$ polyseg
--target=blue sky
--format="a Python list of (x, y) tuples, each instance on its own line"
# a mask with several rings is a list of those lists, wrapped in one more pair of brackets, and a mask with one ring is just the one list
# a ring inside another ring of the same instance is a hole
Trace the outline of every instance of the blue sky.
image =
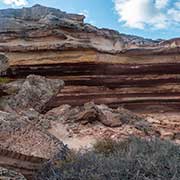
[(35, 4), (41, 4), (47, 6), (58, 8), (66, 12), (83, 14), (87, 15), (86, 22), (94, 25), (101, 28), (109, 28), (117, 30), (121, 33), (131, 34), (141, 36), (148, 38), (157, 39), (159, 38), (168, 39), (176, 37), (180, 37), (180, 0), (0, 0), (0, 9), (9, 8), (9, 7), (18, 8), (24, 6), (31, 6)]

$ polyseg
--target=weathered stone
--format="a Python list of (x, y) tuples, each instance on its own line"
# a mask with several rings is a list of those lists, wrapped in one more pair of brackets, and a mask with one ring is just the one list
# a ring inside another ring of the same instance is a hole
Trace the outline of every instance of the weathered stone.
[[(1, 111), (0, 112), (0, 128), (1, 132), (6, 132), (6, 133), (10, 132), (14, 132), (22, 128), (23, 128), (23, 126), (27, 123), (28, 119), (28, 118), (24, 116), (20, 116), (15, 113), (9, 113)], [(0, 144), (1, 146), (1, 142)]]
[(20, 89), (16, 95), (11, 97), (9, 100), (9, 106), (13, 109), (17, 111), (28, 110), (26, 109), (32, 108), (39, 112), (41, 112), (49, 101), (58, 94), (61, 89), (63, 88), (64, 84), (65, 83), (61, 80), (53, 79), (46, 79), (45, 77), (33, 75), (29, 75), (24, 82), (20, 88)]
[(6, 74), (5, 73), (9, 66), (8, 58), (3, 54), (0, 54), (0, 75)]
[(174, 136), (174, 132), (170, 130), (162, 129), (160, 131), (161, 138), (171, 140), (173, 140)]
[(45, 130), (37, 125), (36, 123), (31, 120), (26, 116), (20, 115), (13, 113), (8, 113), (0, 111), (0, 148), (21, 153), (26, 155), (30, 155), (40, 157), (48, 158), (52, 157), (63, 147), (63, 143)]
[[(109, 108), (108, 106), (102, 105), (98, 105), (97, 107), (99, 120), (105, 125), (111, 127), (118, 127), (124, 125), (122, 124), (126, 124), (133, 125), (141, 130), (143, 130), (141, 126), (143, 126), (143, 124), (146, 128), (149, 124), (146, 120), (132, 112), (128, 110), (123, 108), (113, 109)], [(139, 127), (138, 125), (139, 123)], [(150, 126), (149, 127), (150, 129)]]
[(3, 90), (4, 93), (6, 93), (6, 95), (12, 95), (16, 94), (20, 91), (20, 87), (21, 89), (23, 82), (24, 84), (24, 80), (20, 80), (22, 79), (14, 81), (7, 83), (1, 84), (1, 86)]
[[(23, 39), (41, 38), (43, 37), (45, 41), (46, 38), (54, 36), (57, 37), (57, 41), (51, 42), (49, 41), (47, 45), (44, 42), (41, 46), (33, 44), (27, 42), (27, 46), (20, 47), (22, 51), (33, 50), (38, 47), (39, 50), (43, 50), (48, 49), (54, 50), (74, 48), (94, 48), (100, 51), (103, 51), (113, 53), (119, 52), (124, 49), (128, 47), (141, 47), (149, 45), (152, 46), (157, 44), (157, 42), (152, 40), (146, 39), (140, 37), (124, 35), (117, 32), (117, 31), (105, 29), (99, 29), (91, 25), (84, 23), (84, 16), (80, 15), (73, 14), (69, 14), (61, 11), (57, 9), (50, 8), (39, 5), (36, 5), (30, 8), (17, 9), (1, 10), (0, 21), (0, 32), (12, 32), (11, 34), (6, 33), (7, 35), (0, 36), (0, 40), (4, 41), (4, 46), (1, 46), (1, 49), (4, 50), (8, 49), (11, 51), (19, 50), (20, 49), (19, 45), (15, 45), (13, 49), (9, 46), (6, 46), (6, 42), (12, 39), (14, 33), (16, 33), (16, 38)], [(13, 28), (14, 32), (11, 31)], [(69, 28), (70, 32), (67, 30)]]
[[(81, 49), (92, 49), (97, 51), (109, 53), (114, 54), (148, 54), (158, 54), (162, 52), (164, 53), (179, 52), (178, 48), (180, 44), (179, 38), (168, 41), (160, 40), (156, 40), (146, 39), (141, 37), (129, 35), (122, 34), (116, 31), (108, 29), (99, 29), (89, 24), (84, 23), (84, 15), (69, 14), (57, 9), (45, 7), (40, 5), (36, 5), (30, 8), (16, 9), (6, 9), (0, 11), (0, 51), (5, 52), (9, 52), (8, 55), (10, 56), (11, 64), (18, 64), (14, 62), (18, 61), (24, 64), (26, 60), (29, 62), (34, 59), (38, 60), (38, 56), (35, 56), (31, 59), (32, 52), (37, 51), (51, 51), (68, 50), (72, 49), (76, 50)], [(18, 52), (24, 52), (29, 55), (27, 60), (22, 58), (18, 56)], [(15, 52), (13, 57), (12, 59), (11, 52)], [(48, 57), (49, 61), (52, 60)]]
[(21, 110), (20, 115), (28, 117), (28, 119), (34, 121), (34, 120), (37, 121), (39, 119), (40, 115), (41, 114), (32, 108), (30, 108), (24, 111), (22, 111)]
[(179, 140), (180, 140), (180, 132), (176, 132), (175, 134), (174, 132), (174, 139)]
[[(91, 123), (96, 122), (100, 122), (106, 126), (111, 127), (119, 127), (125, 124), (135, 125), (140, 128), (145, 120), (132, 112), (129, 111), (123, 108), (113, 109), (112, 109), (105, 105), (97, 105), (93, 103), (87, 103), (83, 106), (72, 108), (68, 106), (62, 106), (59, 108), (52, 109), (51, 111), (47, 112), (46, 116), (51, 114), (51, 115), (55, 116), (57, 121), (62, 121), (68, 123), (75, 123), (79, 122), (83, 124)], [(147, 121), (147, 124), (145, 122), (144, 125), (145, 126), (149, 123)], [(141, 126), (140, 124), (141, 121)], [(138, 125), (139, 122), (139, 127)]]

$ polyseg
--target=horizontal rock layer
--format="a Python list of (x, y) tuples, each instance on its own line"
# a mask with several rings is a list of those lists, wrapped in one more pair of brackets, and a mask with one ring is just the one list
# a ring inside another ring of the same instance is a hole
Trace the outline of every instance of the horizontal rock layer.
[(94, 101), (98, 104), (104, 103), (114, 107), (121, 105), (134, 110), (155, 110), (159, 109), (178, 110), (180, 103), (179, 97), (180, 67), (180, 39), (176, 38), (171, 40), (152, 40), (118, 33), (117, 31), (105, 29), (99, 29), (89, 24), (84, 23), (84, 16), (71, 14), (66, 13), (56, 9), (36, 5), (31, 8), (0, 10), (0, 52), (4, 52), (9, 59), (10, 67), (7, 72), (7, 75), (12, 78), (22, 78), (30, 74), (34, 74), (43, 75), (64, 80), (66, 85), (64, 90), (48, 104), (47, 110), (65, 103), (73, 105), (80, 105), (90, 101)]
[(0, 51), (7, 52), (20, 52), (53, 50), (65, 50), (82, 48), (85, 49), (93, 49), (102, 52), (110, 53), (115, 54), (121, 53), (132, 54), (157, 54), (162, 53), (167, 54), (177, 52), (175, 53), (179, 53), (180, 39), (176, 38), (171, 40), (166, 41), (162, 40), (156, 40), (146, 39), (141, 37), (122, 34), (116, 31), (107, 29), (99, 29), (89, 24), (84, 23), (84, 16), (80, 15), (70, 14), (63, 12), (57, 9), (50, 8), (39, 5), (36, 5), (30, 8), (0, 10)]
[[(22, 174), (28, 179), (26, 180), (31, 180), (35, 174), (35, 172), (39, 171), (44, 163), (49, 160), (47, 160), (42, 158), (31, 156), (26, 156), (26, 155), (11, 151), (6, 150), (4, 149), (0, 149), (0, 166), (13, 170)], [(22, 179), (24, 179), (23, 177)]]
[[(93, 101), (98, 104), (104, 103), (114, 107), (122, 105), (130, 109), (139, 111), (146, 110), (150, 111), (159, 110), (175, 110), (177, 111), (180, 106), (180, 89), (179, 91), (180, 83), (180, 55), (176, 54), (166, 55), (127, 56), (104, 54), (91, 50), (87, 51), (74, 51), (54, 52), (45, 53), (39, 54), (36, 52), (28, 54), (18, 53), (14, 55), (15, 59), (11, 61), (11, 67), (8, 72), (9, 77), (21, 77), (31, 74), (39, 74), (64, 80), (65, 84), (65, 87), (58, 96), (51, 101), (47, 110), (63, 104), (81, 105), (89, 101)], [(9, 57), (13, 56), (10, 52)]]

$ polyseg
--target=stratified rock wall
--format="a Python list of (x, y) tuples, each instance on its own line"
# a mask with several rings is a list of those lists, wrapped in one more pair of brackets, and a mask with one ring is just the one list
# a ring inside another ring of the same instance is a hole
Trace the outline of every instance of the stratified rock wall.
[(49, 103), (48, 109), (67, 103), (73, 105), (80, 105), (90, 101), (94, 101), (98, 104), (104, 103), (114, 107), (122, 105), (130, 109), (139, 110), (157, 110), (161, 109), (176, 110), (180, 108), (180, 92), (179, 88), (180, 76), (180, 38), (168, 40), (157, 40), (145, 39), (141, 37), (127, 35), (118, 33), (117, 31), (105, 29), (99, 29), (89, 24), (84, 23), (84, 16), (71, 14), (66, 13), (56, 9), (36, 5), (30, 8), (16, 9), (0, 10), (0, 52), (4, 52), (9, 59), (10, 67), (7, 74), (12, 77), (24, 77), (30, 74), (46, 75), (53, 78), (57, 77), (64, 80), (66, 86), (60, 94)]
[(54, 51), (65, 50), (89, 49), (93, 49), (97, 51), (109, 53), (114, 54), (122, 53), (129, 54), (158, 54), (163, 52), (165, 54), (179, 52), (179, 48), (180, 44), (179, 39), (175, 39), (167, 41), (154, 41), (150, 39), (145, 39), (141, 37), (135, 36), (125, 35), (113, 30), (105, 29), (99, 29), (89, 24), (84, 24), (84, 16), (72, 14), (68, 14), (59, 10), (38, 5), (36, 5), (30, 8), (16, 9), (12, 9), (0, 10), (0, 51), (11, 52), (33, 52), (50, 50)]

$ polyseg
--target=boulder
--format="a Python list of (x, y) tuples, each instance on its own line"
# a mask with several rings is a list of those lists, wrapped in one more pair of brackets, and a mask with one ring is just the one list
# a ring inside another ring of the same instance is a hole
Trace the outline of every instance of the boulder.
[[(1, 111), (0, 112), (0, 129), (1, 133), (6, 132), (6, 133), (18, 131), (20, 129), (24, 127), (28, 120), (28, 118), (24, 116), (20, 116), (15, 113), (9, 113)], [(4, 136), (0, 136), (1, 138)], [(1, 142), (0, 145), (2, 145)]]
[(48, 158), (48, 159), (52, 157), (64, 147), (63, 143), (45, 130), (30, 120), (27, 116), (23, 115), (19, 115), (15, 113), (9, 113), (0, 111), (0, 148), (9, 150), (10, 151), (18, 152), (27, 155), (35, 156), (39, 157)]
[[(44, 77), (40, 76), (33, 75), (29, 75), (24, 82), (20, 87), (18, 93), (10, 98), (9, 97), (8, 103), (11, 108), (17, 111), (27, 110), (30, 108), (32, 108), (39, 112), (42, 112), (46, 105), (52, 98), (56, 96), (63, 87), (64, 86), (64, 82), (62, 80), (52, 79), (48, 79)], [(18, 89), (17, 87), (14, 89)]]
[(109, 127), (118, 127), (123, 125), (124, 124), (130, 124), (130, 125), (134, 124), (143, 120), (144, 119), (139, 116), (138, 116), (134, 113), (126, 109), (122, 108), (113, 109), (108, 107), (109, 106), (103, 105), (98, 105), (94, 106), (96, 107), (98, 115), (98, 118), (100, 122)]
[[(122, 125), (122, 124), (126, 122), (126, 119), (130, 120), (128, 121), (133, 121), (131, 120), (135, 118), (133, 116), (129, 117), (126, 113), (127, 112), (122, 112), (115, 110), (112, 109), (104, 105), (101, 105), (97, 106), (97, 107), (99, 118), (99, 120), (105, 125), (111, 127), (118, 127)], [(124, 111), (124, 110), (125, 109), (121, 110)]]

